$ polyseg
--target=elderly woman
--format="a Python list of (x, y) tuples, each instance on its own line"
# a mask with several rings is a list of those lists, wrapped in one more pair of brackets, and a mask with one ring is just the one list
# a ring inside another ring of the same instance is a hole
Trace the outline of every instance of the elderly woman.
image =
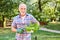
[(30, 14), (27, 13), (26, 10), (27, 12), (27, 8), (26, 4), (22, 3), (19, 5), (19, 15), (18, 15), (15, 17), (14, 18), (12, 23), (12, 27), (11, 28), (13, 32), (16, 32), (16, 40), (31, 40), (31, 33), (28, 33), (24, 30), (24, 32), (20, 34), (19, 32), (18, 34), (19, 30), (26, 28), (24, 27), (29, 24), (30, 24), (30, 22), (34, 23), (38, 23), (39, 24), (37, 20)]

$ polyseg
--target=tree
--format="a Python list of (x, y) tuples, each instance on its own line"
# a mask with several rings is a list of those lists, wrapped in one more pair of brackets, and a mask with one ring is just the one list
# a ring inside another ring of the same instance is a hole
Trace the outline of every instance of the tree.
[(12, 0), (1, 0), (0, 3), (0, 16), (1, 14), (0, 19), (1, 17), (4, 25), (4, 21), (6, 20), (6, 16), (7, 18), (11, 16), (12, 8), (13, 8), (12, 5), (13, 4)]
[[(42, 14), (47, 16), (46, 17), (46, 19), (48, 15), (49, 19), (56, 20), (56, 17), (57, 19), (60, 15), (60, 11), (59, 10), (60, 8), (59, 3), (60, 5), (60, 0), (37, 0), (40, 1), (39, 5), (42, 6), (38, 8), (40, 9), (41, 7), (42, 11)], [(44, 15), (44, 17), (45, 17), (45, 16)], [(42, 17), (42, 19), (43, 19), (43, 18)]]

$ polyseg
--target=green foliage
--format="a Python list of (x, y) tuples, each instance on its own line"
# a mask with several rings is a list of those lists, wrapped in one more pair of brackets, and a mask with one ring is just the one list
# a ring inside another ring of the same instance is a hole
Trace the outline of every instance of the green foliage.
[(26, 26), (26, 31), (30, 31), (33, 30), (35, 32), (39, 30), (39, 25), (36, 23), (32, 23), (34, 24), (30, 23), (30, 25)]
[(12, 4), (13, 4), (12, 0), (1, 0), (0, 3), (0, 15), (2, 16), (0, 16), (2, 19), (3, 21), (3, 16), (7, 18), (10, 18), (12, 14), (13, 10), (11, 9), (13, 8)]
[[(19, 14), (18, 11), (18, 7), (21, 2), (24, 2), (27, 6), (27, 12), (32, 14), (32, 15), (39, 21), (43, 20), (42, 21), (47, 19), (48, 20), (49, 19), (50, 21), (51, 18), (54, 19), (58, 18), (58, 15), (60, 18), (60, 9), (59, 11), (60, 7), (59, 4), (60, 6), (60, 0), (40, 0), (41, 3), (40, 4), (42, 11), (41, 13), (39, 10), (39, 6), (38, 1), (37, 3), (38, 0), (36, 2), (30, 3), (33, 1), (31, 0), (0, 0), (0, 15), (3, 16), (7, 17), (8, 18), (13, 17)], [(44, 16), (44, 18), (42, 17), (40, 16)], [(1, 16), (0, 18), (2, 18)], [(55, 5), (55, 6), (54, 7), (54, 5)], [(56, 14), (57, 14), (57, 15), (56, 16)], [(35, 1), (35, 0), (34, 0), (34, 1)]]
[(18, 33), (22, 34), (24, 31), (24, 29), (20, 28), (21, 29), (17, 29), (17, 33)]
[[(49, 20), (47, 19), (52, 20), (50, 19), (56, 20), (56, 18), (60, 17), (60, 15), (59, 8), (60, 10), (59, 6), (60, 2), (59, 0), (40, 0), (41, 2), (42, 3), (38, 5), (41, 5), (42, 11), (42, 15), (41, 13), (39, 19), (40, 17), (40, 21), (45, 21), (43, 20), (47, 21), (45, 19)], [(38, 13), (38, 15), (39, 15), (39, 14)], [(41, 18), (41, 16), (42, 16), (42, 17)]]
[(12, 10), (12, 4), (13, 4), (12, 0), (2, 0), (0, 4), (0, 12), (6, 12), (3, 14), (1, 15), (8, 15), (5, 13), (9, 12), (13, 11)]

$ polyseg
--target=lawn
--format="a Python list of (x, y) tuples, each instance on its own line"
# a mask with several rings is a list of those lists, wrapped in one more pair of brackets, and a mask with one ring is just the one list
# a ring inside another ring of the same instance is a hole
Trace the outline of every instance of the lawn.
[[(32, 34), (32, 40), (35, 40), (35, 36), (37, 36), (37, 40), (60, 40), (60, 34), (53, 33), (40, 30), (37, 32)], [(15, 33), (11, 32), (11, 29), (1, 28), (0, 29), (0, 40), (15, 40)]]
[(60, 32), (60, 22), (55, 22), (57, 23), (47, 23), (49, 24), (43, 27), (54, 30), (59, 30)]

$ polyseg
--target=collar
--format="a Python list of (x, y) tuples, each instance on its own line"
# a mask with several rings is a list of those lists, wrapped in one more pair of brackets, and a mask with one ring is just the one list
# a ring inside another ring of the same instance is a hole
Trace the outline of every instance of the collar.
[[(21, 18), (20, 13), (19, 16), (18, 14), (19, 18)], [(26, 18), (28, 15), (29, 14), (26, 14)]]

